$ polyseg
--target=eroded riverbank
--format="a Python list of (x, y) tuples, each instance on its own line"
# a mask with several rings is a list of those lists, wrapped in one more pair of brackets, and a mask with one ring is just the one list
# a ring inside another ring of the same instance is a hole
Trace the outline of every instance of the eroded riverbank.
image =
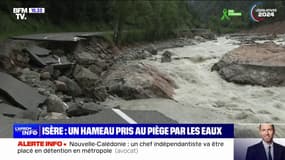
[(266, 87), (247, 85), (241, 85), (227, 82), (220, 77), (217, 72), (211, 71), (211, 67), (226, 53), (238, 47), (240, 42), (236, 40), (228, 39), (224, 37), (219, 37), (218, 40), (210, 41), (180, 48), (166, 49), (174, 53), (173, 60), (169, 63), (161, 63), (160, 60), (163, 51), (156, 56), (145, 60), (141, 60), (140, 62), (153, 65), (161, 71), (166, 73), (173, 78), (178, 87), (175, 91), (174, 100), (158, 99), (149, 99), (125, 101), (126, 100), (118, 100), (108, 103), (114, 103), (119, 104), (122, 108), (127, 109), (156, 110), (181, 123), (207, 123), (211, 122), (232, 123), (255, 123), (268, 121), (278, 123), (285, 122), (285, 87)]

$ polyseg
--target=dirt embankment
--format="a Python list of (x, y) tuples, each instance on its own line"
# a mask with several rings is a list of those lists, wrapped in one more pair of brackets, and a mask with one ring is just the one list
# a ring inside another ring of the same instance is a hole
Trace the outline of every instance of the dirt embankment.
[(278, 21), (280, 22), (276, 22), (268, 24), (258, 24), (258, 26), (249, 30), (243, 32), (248, 33), (256, 33), (273, 34), (284, 34), (285, 32), (285, 21)]
[[(144, 48), (131, 48), (119, 51), (117, 47), (113, 45), (100, 36), (91, 36), (87, 40), (76, 42), (51, 40), (47, 41), (13, 40), (8, 40), (0, 44), (0, 78), (3, 83), (0, 87), (0, 114), (0, 119), (3, 116), (15, 118), (21, 118), (33, 120), (68, 119), (97, 113), (104, 109), (113, 107), (99, 104), (110, 97), (115, 96), (125, 99), (142, 99), (159, 97), (172, 99), (174, 92), (175, 84), (171, 78), (154, 67), (149, 65), (138, 64), (137, 61), (156, 54), (161, 47), (173, 46), (191, 43), (186, 40), (162, 44), (164, 45), (151, 45)], [(25, 93), (21, 94), (14, 90), (21, 90)], [(70, 34), (63, 33), (62, 35), (68, 37)], [(32, 104), (34, 107), (26, 112)], [(42, 96), (44, 97), (39, 101), (35, 101)], [(57, 38), (57, 34), (49, 35)], [(31, 101), (34, 103), (24, 103)], [(33, 94), (37, 96), (29, 96)]]
[(273, 86), (285, 86), (284, 58), (284, 39), (285, 27), (285, 21), (281, 21), (270, 24), (261, 25), (253, 29), (249, 30), (244, 33), (233, 35), (230, 37), (239, 41), (240, 41), (241, 46), (238, 48), (224, 55), (220, 61), (214, 65), (212, 69), (217, 70), (223, 78), (228, 81), (237, 83), (244, 84), (260, 85), (268, 87)]

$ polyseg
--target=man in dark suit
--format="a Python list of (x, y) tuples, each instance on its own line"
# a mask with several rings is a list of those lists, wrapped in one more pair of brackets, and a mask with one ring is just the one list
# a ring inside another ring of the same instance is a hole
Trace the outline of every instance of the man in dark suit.
[(281, 145), (274, 142), (273, 143), (273, 138), (275, 133), (275, 129), (273, 124), (269, 124), (268, 123), (264, 124), (260, 124), (259, 127), (259, 133), (262, 139), (262, 141), (261, 142), (256, 144), (249, 147), (248, 147), (246, 155), (246, 160), (285, 160), (285, 147)]

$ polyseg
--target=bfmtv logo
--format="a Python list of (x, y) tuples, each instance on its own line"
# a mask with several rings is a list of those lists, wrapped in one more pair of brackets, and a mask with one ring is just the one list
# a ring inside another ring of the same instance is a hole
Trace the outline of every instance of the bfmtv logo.
[(16, 16), (17, 20), (27, 20), (26, 13), (28, 13), (28, 8), (13, 8), (13, 12)]
[(39, 8), (13, 8), (13, 12), (16, 16), (17, 20), (27, 20), (26, 14), (44, 14), (45, 12), (45, 8), (41, 8), (37, 7)]

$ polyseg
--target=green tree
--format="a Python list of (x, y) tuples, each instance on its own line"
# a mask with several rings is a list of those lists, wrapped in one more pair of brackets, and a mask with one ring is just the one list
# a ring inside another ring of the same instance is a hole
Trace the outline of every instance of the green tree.
[(113, 17), (113, 28), (114, 26), (113, 33), (113, 42), (114, 40), (115, 44), (118, 44), (120, 39), (122, 35), (123, 28), (125, 24), (126, 20), (128, 17), (128, 16), (132, 14), (133, 1), (129, 0), (122, 1), (120, 0), (113, 0), (111, 4), (111, 10)]

